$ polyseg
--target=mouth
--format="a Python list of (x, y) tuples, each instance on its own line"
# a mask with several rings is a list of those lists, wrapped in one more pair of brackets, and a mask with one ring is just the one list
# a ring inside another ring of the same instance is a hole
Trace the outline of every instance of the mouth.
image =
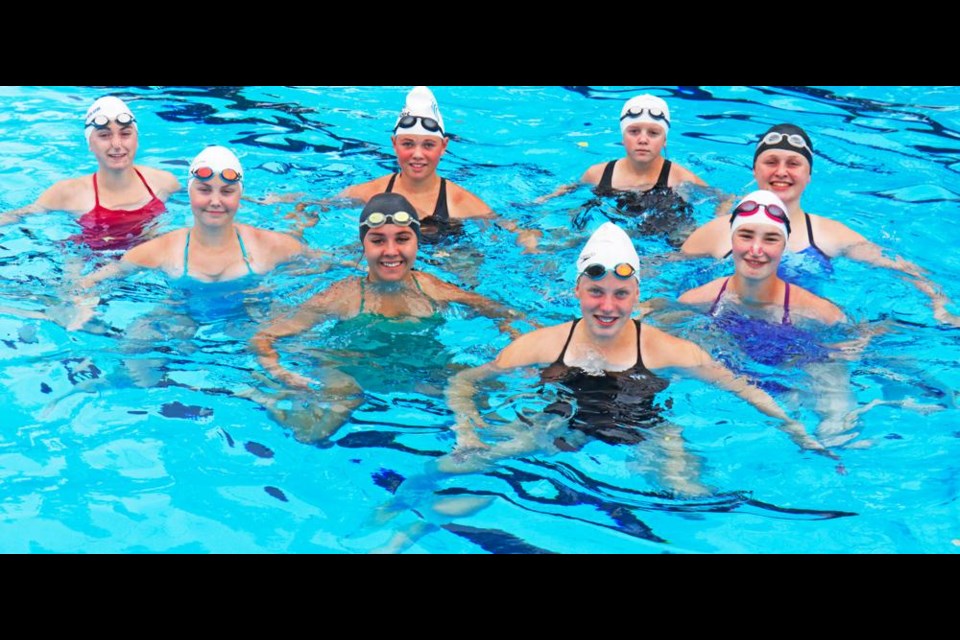
[(744, 258), (743, 261), (748, 267), (755, 269), (759, 269), (763, 267), (769, 263), (765, 261), (756, 260), (752, 259)]
[(390, 270), (394, 269), (398, 269), (402, 267), (404, 263), (402, 260), (383, 260), (378, 263), (382, 268)]
[(619, 318), (618, 316), (613, 316), (593, 315), (594, 318), (599, 326), (604, 328), (608, 328), (614, 326), (618, 322)]
[(769, 183), (772, 190), (783, 190), (788, 189), (794, 185), (790, 182), (778, 181), (772, 181)]

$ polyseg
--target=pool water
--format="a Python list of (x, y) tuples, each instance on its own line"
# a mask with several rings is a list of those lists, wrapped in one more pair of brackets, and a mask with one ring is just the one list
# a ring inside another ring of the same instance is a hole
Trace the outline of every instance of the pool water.
[[(450, 373), (491, 360), (509, 342), (492, 321), (457, 308), (424, 332), (409, 326), (400, 341), (359, 327), (323, 325), (281, 347), (305, 373), (329, 357), (369, 363), (363, 404), (326, 447), (301, 444), (240, 391), (265, 385), (258, 362), (245, 345), (260, 323), (356, 271), (339, 264), (321, 275), (301, 264), (271, 274), (249, 298), (254, 315), (156, 335), (143, 328), (172, 304), (168, 280), (145, 272), (104, 287), (100, 333), (68, 332), (57, 324), (0, 312), (0, 483), (0, 552), (364, 553), (392, 548), (398, 532), (418, 532), (403, 550), (416, 553), (952, 553), (960, 550), (957, 401), (960, 330), (934, 323), (925, 297), (899, 275), (838, 258), (832, 277), (812, 277), (810, 287), (840, 305), (854, 322), (888, 326), (848, 367), (854, 406), (910, 399), (926, 411), (883, 405), (862, 415), (852, 447), (840, 449), (841, 463), (797, 449), (773, 424), (737, 398), (695, 381), (672, 377), (668, 415), (703, 464), (702, 480), (717, 491), (711, 498), (675, 499), (647, 475), (632, 448), (592, 442), (578, 452), (521, 455), (469, 474), (438, 474), (436, 461), (455, 446), (442, 386)], [(789, 120), (809, 130), (817, 151), (806, 209), (833, 217), (925, 269), (953, 300), (960, 296), (959, 234), (949, 225), (960, 199), (960, 89), (949, 87), (433, 87), (452, 139), (440, 173), (484, 198), (501, 216), (545, 232), (544, 252), (527, 256), (496, 226), (468, 221), (465, 236), (421, 264), (423, 270), (511, 305), (542, 325), (568, 321), (578, 311), (571, 292), (578, 246), (612, 209), (609, 202), (594, 209), (581, 232), (571, 225), (592, 195), (584, 188), (539, 206), (532, 201), (579, 177), (589, 165), (622, 157), (617, 114), (627, 97), (649, 91), (667, 98), (674, 118), (666, 154), (726, 194), (752, 191), (753, 144), (770, 125)], [(188, 162), (207, 144), (222, 144), (236, 151), (244, 163), (247, 196), (292, 195), (316, 201), (395, 169), (388, 135), (408, 87), (0, 87), (0, 211), (27, 205), (55, 180), (94, 172), (79, 120), (93, 99), (111, 92), (129, 101), (141, 130), (137, 164), (167, 168), (184, 181)], [(0, 306), (30, 311), (57, 309), (69, 289), (71, 253), (59, 243), (77, 231), (71, 216), (53, 211), (0, 229)], [(655, 238), (641, 238), (643, 298), (667, 298), (732, 271), (714, 260), (662, 261), (670, 246)], [(304, 238), (344, 261), (359, 256), (355, 224), (358, 208), (310, 208), (320, 219)], [(487, 404), (504, 419), (536, 413), (549, 400), (534, 393), (535, 379), (521, 371), (488, 390)], [(691, 316), (668, 328), (736, 364), (742, 357), (703, 317)], [(284, 232), (297, 224), (292, 205), (243, 203), (239, 220)], [(797, 414), (812, 432), (811, 385), (802, 372), (757, 368), (802, 391)], [(172, 198), (159, 230), (172, 230), (192, 223), (183, 191)], [(698, 222), (710, 220), (717, 198), (706, 191), (694, 198)], [(429, 351), (428, 368), (408, 364)], [(465, 508), (444, 513), (449, 501)]]

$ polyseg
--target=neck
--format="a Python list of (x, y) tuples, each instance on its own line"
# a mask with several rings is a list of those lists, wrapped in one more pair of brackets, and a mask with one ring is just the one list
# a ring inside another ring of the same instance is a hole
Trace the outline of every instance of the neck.
[(371, 273), (366, 276), (366, 280), (369, 285), (376, 288), (380, 291), (386, 293), (397, 292), (415, 287), (413, 274), (410, 270), (402, 279), (394, 281), (383, 280), (378, 278)]
[(666, 161), (661, 155), (648, 162), (639, 162), (628, 156), (627, 159), (627, 165), (632, 172), (637, 175), (646, 178), (652, 177), (655, 173), (658, 178)]
[(411, 193), (428, 193), (438, 190), (441, 179), (435, 171), (421, 179), (414, 179), (402, 173), (398, 177), (398, 181), (403, 183), (404, 189)]
[(98, 168), (97, 175), (98, 186), (102, 186), (109, 190), (117, 190), (126, 187), (133, 181), (140, 182), (133, 167), (131, 166), (119, 171), (110, 170), (101, 166)]
[(605, 335), (599, 336), (592, 333), (589, 328), (586, 322), (581, 321), (577, 329), (582, 339), (582, 342), (592, 347), (609, 359), (615, 354), (620, 352), (625, 349), (633, 348), (634, 323), (632, 317), (622, 328), (618, 333), (611, 335)]
[(207, 247), (224, 247), (232, 244), (236, 242), (236, 229), (233, 224), (227, 225), (220, 225), (213, 227), (206, 226), (198, 223), (195, 223), (191, 231), (191, 241)]
[(773, 304), (780, 300), (785, 289), (785, 282), (775, 275), (761, 280), (744, 278), (738, 275), (734, 275), (728, 288), (731, 292), (736, 294), (744, 304), (759, 306)]

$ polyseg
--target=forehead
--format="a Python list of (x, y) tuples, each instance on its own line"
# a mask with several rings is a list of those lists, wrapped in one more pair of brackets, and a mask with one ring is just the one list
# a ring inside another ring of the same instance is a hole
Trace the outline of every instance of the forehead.
[(444, 139), (439, 136), (427, 135), (401, 134), (396, 134), (394, 137), (394, 142), (398, 144), (407, 142), (416, 144), (433, 143), (439, 144)]
[(761, 222), (750, 222), (739, 226), (734, 233), (734, 237), (740, 234), (763, 235), (773, 234), (783, 239), (783, 235), (778, 227)]
[(646, 130), (652, 130), (662, 133), (666, 132), (663, 126), (658, 124), (645, 121), (634, 121), (626, 127), (625, 131), (629, 133), (637, 133)]

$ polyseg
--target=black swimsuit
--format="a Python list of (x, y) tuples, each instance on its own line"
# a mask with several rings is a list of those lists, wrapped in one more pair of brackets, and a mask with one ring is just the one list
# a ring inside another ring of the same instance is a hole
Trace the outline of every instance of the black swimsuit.
[[(434, 212), (421, 220), (421, 236), (425, 242), (435, 242), (448, 235), (458, 233), (462, 228), (460, 222), (450, 218), (447, 202), (447, 180), (441, 177), (440, 189)], [(392, 193), (399, 174), (393, 174), (384, 193)]]
[(613, 197), (617, 198), (617, 209), (624, 219), (612, 221), (622, 223), (642, 235), (663, 235), (671, 245), (680, 246), (686, 238), (680, 235), (694, 229), (696, 225), (693, 215), (693, 207), (675, 192), (669, 185), (669, 177), (673, 166), (671, 161), (665, 160), (656, 184), (648, 192), (615, 190), (612, 185), (617, 160), (608, 163), (594, 193), (601, 198)]
[[(573, 323), (567, 342), (557, 361), (542, 372), (540, 381), (557, 385), (559, 400), (547, 407), (544, 411), (568, 418), (570, 428), (610, 444), (635, 444), (646, 440), (640, 429), (655, 427), (665, 421), (660, 414), (663, 409), (654, 403), (654, 396), (668, 388), (668, 381), (655, 375), (644, 366), (641, 351), (641, 321), (634, 320), (637, 331), (637, 364), (623, 372), (606, 372), (602, 375), (591, 375), (583, 369), (566, 365), (564, 360), (575, 330), (581, 319)], [(563, 437), (554, 442), (562, 450), (575, 450), (586, 442), (571, 443)]]

